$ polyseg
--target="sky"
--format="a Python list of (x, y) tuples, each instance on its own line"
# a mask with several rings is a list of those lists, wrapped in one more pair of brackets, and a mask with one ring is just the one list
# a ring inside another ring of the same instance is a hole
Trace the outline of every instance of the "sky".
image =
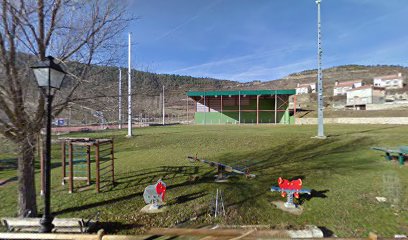
[[(314, 0), (162, 0), (128, 0), (128, 9), (138, 19), (129, 26), (127, 31), (132, 33), (132, 65), (135, 69), (159, 73), (186, 75), (198, 77), (208, 77), (246, 82), (256, 80), (267, 81), (281, 78), (295, 72), (317, 68), (317, 6)], [(408, 66), (408, 32), (406, 28), (408, 21), (408, 0), (322, 0), (321, 7), (323, 60), (321, 67), (325, 68), (347, 64), (358, 64), (367, 65), (386, 64)], [(123, 37), (127, 42), (127, 32)]]

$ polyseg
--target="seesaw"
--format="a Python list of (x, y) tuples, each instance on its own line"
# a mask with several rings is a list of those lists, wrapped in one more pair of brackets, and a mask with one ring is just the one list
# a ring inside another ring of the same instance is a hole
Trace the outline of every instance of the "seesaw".
[(287, 201), (283, 204), (287, 208), (296, 208), (297, 206), (298, 205), (294, 204), (293, 199), (294, 197), (298, 199), (301, 196), (298, 194), (302, 193), (311, 194), (311, 190), (307, 189), (302, 189), (302, 181), (299, 177), (299, 179), (290, 181), (279, 177), (278, 179), (278, 183), (279, 187), (273, 186), (271, 189), (272, 192), (281, 192), (281, 196), (283, 197), (287, 197)]
[(221, 181), (225, 180), (225, 176), (224, 178), (225, 173), (234, 173), (246, 176), (248, 178), (254, 178), (257, 176), (254, 174), (250, 174), (249, 171), (243, 171), (235, 168), (231, 166), (227, 165), (217, 162), (215, 162), (203, 159), (198, 159), (200, 158), (188, 156), (187, 158), (191, 161), (194, 161), (204, 163), (217, 168), (217, 176), (216, 181)]

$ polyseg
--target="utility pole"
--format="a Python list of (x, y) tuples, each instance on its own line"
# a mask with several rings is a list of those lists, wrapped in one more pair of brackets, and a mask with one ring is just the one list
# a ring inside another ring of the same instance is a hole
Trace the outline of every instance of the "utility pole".
[(121, 68), (119, 68), (119, 78), (118, 95), (119, 96), (118, 103), (118, 128), (121, 129), (122, 129), (122, 81)]
[(316, 138), (320, 138), (323, 139), (327, 137), (324, 135), (323, 110), (323, 92), (322, 71), (321, 64), (322, 58), (322, 54), (321, 33), (321, 25), (320, 12), (320, 8), (321, 0), (316, 0), (318, 14), (317, 18), (318, 42), (318, 57), (317, 61), (318, 65), (317, 82), (318, 94), (317, 93), (318, 107), (318, 133), (316, 137)]
[(132, 137), (132, 112), (131, 95), (132, 91), (131, 84), (131, 33), (129, 33), (128, 36), (128, 132), (127, 137)]
[(162, 124), (164, 127), (165, 123), (165, 107), (164, 92), (164, 84), (162, 87)]
[(189, 108), (188, 107), (189, 103), (189, 99), (187, 96), (186, 105), (187, 116), (187, 120), (186, 122), (188, 125), (189, 119)]

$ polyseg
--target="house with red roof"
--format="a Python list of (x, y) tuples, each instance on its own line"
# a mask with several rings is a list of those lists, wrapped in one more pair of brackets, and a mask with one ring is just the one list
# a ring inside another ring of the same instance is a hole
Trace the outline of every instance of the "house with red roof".
[(363, 86), (363, 84), (362, 80), (356, 80), (352, 81), (348, 81), (344, 82), (335, 81), (335, 85), (333, 89), (333, 96), (344, 95), (346, 95), (347, 91), (349, 90)]
[(315, 93), (316, 91), (316, 83), (308, 83), (302, 84), (298, 83), (296, 88), (296, 95), (303, 94)]

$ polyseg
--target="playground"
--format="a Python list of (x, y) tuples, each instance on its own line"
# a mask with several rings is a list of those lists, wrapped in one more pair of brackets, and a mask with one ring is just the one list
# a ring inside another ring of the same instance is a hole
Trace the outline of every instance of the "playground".
[[(72, 193), (69, 193), (69, 184), (62, 185), (61, 145), (55, 137), (52, 156), (52, 182), (51, 207), (53, 215), (62, 218), (86, 218), (99, 212), (99, 219), (106, 232), (114, 234), (140, 234), (153, 227), (196, 227), (219, 224), (226, 225), (257, 225), (275, 229), (302, 229), (308, 225), (318, 226), (339, 237), (366, 237), (370, 231), (386, 238), (408, 232), (408, 164), (400, 165), (398, 161), (385, 161), (383, 152), (371, 150), (373, 146), (392, 148), (406, 144), (408, 127), (388, 125), (326, 125), (327, 140), (312, 139), (316, 134), (316, 126), (279, 125), (196, 126), (176, 126), (136, 128), (132, 138), (125, 138), (126, 130), (109, 130), (101, 132), (69, 134), (66, 138), (87, 138), (114, 139), (114, 151), (115, 165), (114, 184), (110, 174), (101, 174), (98, 194), (95, 187), (95, 158), (90, 159), (90, 171), (83, 169), (85, 181), (73, 181)], [(1, 206), (0, 217), (10, 217), (16, 215), (16, 173), (12, 151), (0, 153), (1, 180), (0, 191)], [(294, 201), (303, 207), (302, 215), (294, 215), (280, 210), (271, 202), (279, 200), (286, 201), (280, 194), (271, 192), (271, 186), (277, 186), (279, 177), (287, 179), (300, 179), (305, 188), (310, 189), (312, 194), (302, 194)], [(145, 205), (143, 194), (145, 187), (156, 183), (160, 178), (166, 183), (166, 212), (150, 214), (139, 212)], [(249, 171), (257, 177), (250, 178), (232, 173), (225, 182), (214, 182), (217, 168), (197, 161), (188, 161), (188, 155)], [(225, 216), (216, 218), (210, 214), (211, 203), (218, 188), (222, 190), (225, 207)], [(36, 180), (39, 212), (43, 209), (40, 193), (40, 167), (38, 163)], [(386, 198), (385, 202), (379, 202), (376, 197)], [(91, 175), (89, 186), (87, 175), (89, 171)]]

